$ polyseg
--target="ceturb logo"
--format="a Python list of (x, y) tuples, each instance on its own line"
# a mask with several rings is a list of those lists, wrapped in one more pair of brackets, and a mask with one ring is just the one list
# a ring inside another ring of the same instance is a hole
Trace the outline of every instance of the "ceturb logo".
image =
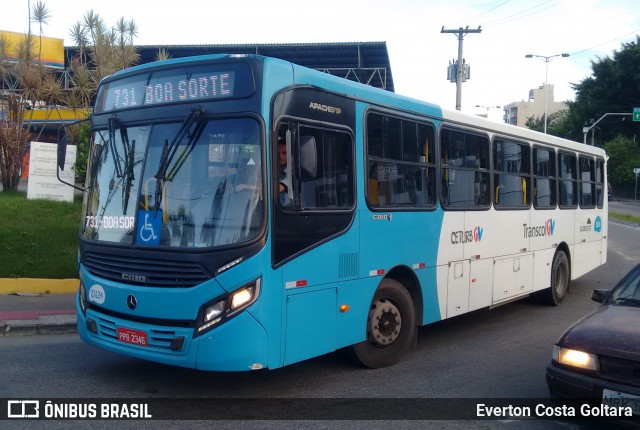
[(483, 227), (477, 226), (474, 228), (469, 230), (461, 231), (453, 231), (451, 234), (451, 244), (461, 244), (475, 242), (481, 242), (483, 235)]
[(555, 226), (555, 220), (549, 218), (544, 224), (533, 226), (524, 225), (524, 238), (533, 238), (538, 237), (551, 236), (554, 234)]

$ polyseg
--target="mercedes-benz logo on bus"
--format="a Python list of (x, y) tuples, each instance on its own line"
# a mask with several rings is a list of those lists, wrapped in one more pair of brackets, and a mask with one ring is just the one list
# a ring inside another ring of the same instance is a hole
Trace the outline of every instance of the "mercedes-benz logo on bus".
[(133, 295), (129, 295), (127, 298), (127, 305), (129, 309), (133, 310), (136, 308), (137, 304), (137, 300), (135, 296)]

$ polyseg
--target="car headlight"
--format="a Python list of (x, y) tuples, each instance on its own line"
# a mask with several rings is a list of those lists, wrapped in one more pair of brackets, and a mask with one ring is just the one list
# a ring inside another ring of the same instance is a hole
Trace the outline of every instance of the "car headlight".
[(237, 314), (255, 302), (259, 295), (261, 283), (261, 277), (254, 281), (227, 295), (216, 299), (202, 306), (198, 315), (198, 320), (194, 336), (199, 336)]
[(594, 354), (572, 349), (560, 347), (556, 345), (553, 349), (552, 356), (553, 360), (561, 364), (588, 370), (598, 370), (599, 366), (599, 362), (598, 357)]

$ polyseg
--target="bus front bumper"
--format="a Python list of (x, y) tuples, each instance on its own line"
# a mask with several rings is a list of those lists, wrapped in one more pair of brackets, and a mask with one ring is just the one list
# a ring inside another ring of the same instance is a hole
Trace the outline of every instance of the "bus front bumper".
[(198, 337), (194, 337), (194, 327), (173, 327), (147, 324), (103, 314), (89, 308), (84, 315), (77, 295), (76, 304), (78, 312), (78, 332), (82, 340), (87, 343), (112, 352), (159, 363), (201, 370), (218, 371), (233, 371), (254, 370), (268, 367), (267, 358), (268, 344), (266, 331), (250, 313), (245, 311), (218, 327)]

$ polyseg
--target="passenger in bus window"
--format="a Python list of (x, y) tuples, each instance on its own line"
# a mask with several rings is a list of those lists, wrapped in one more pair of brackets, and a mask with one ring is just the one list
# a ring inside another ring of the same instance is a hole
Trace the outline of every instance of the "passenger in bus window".
[(369, 198), (370, 202), (374, 205), (379, 205), (379, 193), (378, 170), (378, 166), (376, 162), (372, 162), (369, 171), (369, 181), (368, 190)]
[(278, 143), (278, 154), (280, 174), (279, 179), (279, 199), (280, 203), (283, 207), (287, 207), (291, 204), (288, 194), (289, 189), (290, 185), (287, 180), (287, 153), (286, 144), (283, 137)]

